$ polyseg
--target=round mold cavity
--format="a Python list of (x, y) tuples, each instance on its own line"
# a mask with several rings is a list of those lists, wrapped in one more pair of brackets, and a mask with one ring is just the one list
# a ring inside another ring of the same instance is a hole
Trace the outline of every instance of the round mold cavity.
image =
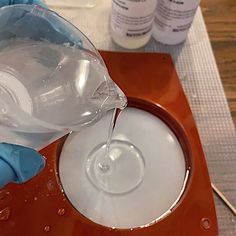
[[(65, 143), (62, 150), (59, 161), (59, 175), (62, 186), (68, 199), (77, 211), (92, 221), (103, 226), (121, 229), (127, 229), (147, 226), (166, 216), (170, 213), (180, 200), (185, 190), (189, 174), (185, 154), (175, 134), (163, 120), (148, 112), (138, 108), (128, 107), (120, 113), (112, 138), (111, 147), (109, 152), (111, 163), (105, 163), (100, 161), (101, 154), (105, 149), (109, 126), (112, 116), (112, 112), (108, 112), (99, 122), (92, 126), (84, 129), (80, 132), (70, 134)], [(102, 163), (105, 166), (98, 166)]]

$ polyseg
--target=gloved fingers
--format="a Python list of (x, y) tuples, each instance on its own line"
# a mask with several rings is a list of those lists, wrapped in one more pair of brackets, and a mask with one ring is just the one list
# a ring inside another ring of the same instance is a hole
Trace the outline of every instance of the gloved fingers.
[(36, 4), (41, 6), (45, 8), (47, 8), (46, 3), (45, 5), (44, 1), (40, 0), (0, 0), (0, 7), (1, 7), (9, 5), (22, 4)]
[(69, 46), (81, 47), (82, 43), (81, 39), (71, 30), (71, 26), (65, 21), (61, 20), (59, 16), (43, 8), (37, 6), (21, 5), (15, 8), (11, 7), (0, 8), (0, 41), (8, 41), (11, 39), (24, 39), (38, 41), (48, 41), (55, 44), (66, 44)]
[(0, 183), (5, 184), (9, 182), (23, 183), (29, 180), (35, 176), (42, 171), (45, 166), (45, 161), (44, 157), (33, 149), (17, 145), (4, 143), (0, 143), (0, 169), (5, 170), (0, 172)]
[(0, 189), (4, 187), (7, 184), (11, 182), (14, 182), (16, 179), (16, 175), (14, 171), (8, 163), (1, 159), (0, 160)]

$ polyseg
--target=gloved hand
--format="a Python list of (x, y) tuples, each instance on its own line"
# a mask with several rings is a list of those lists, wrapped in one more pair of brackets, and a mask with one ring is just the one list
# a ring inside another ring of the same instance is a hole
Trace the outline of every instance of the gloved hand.
[(21, 4), (36, 4), (44, 7), (47, 8), (47, 7), (44, 3), (43, 1), (39, 0), (0, 0), (0, 7), (8, 5)]
[[(0, 0), (0, 49), (5, 46), (2, 42), (3, 41), (7, 42), (12, 39), (21, 38), (31, 39), (36, 41), (40, 41), (44, 40), (50, 42), (54, 44), (66, 44), (71, 46), (80, 47), (82, 46), (82, 42), (75, 30), (75, 33), (72, 33), (70, 25), (66, 26), (65, 23), (61, 23), (54, 18), (56, 17), (51, 17), (49, 12), (43, 8), (47, 8), (43, 1), (37, 0)], [(18, 9), (4, 9), (4, 11), (1, 11), (1, 7), (8, 5), (12, 5), (15, 4), (27, 4), (25, 5), (36, 4), (42, 6), (42, 8), (38, 7), (29, 10), (29, 7), (21, 5)]]
[[(12, 144), (0, 143), (0, 188), (4, 187), (7, 184), (11, 182), (18, 183), (23, 183), (30, 179), (39, 173), (43, 169), (45, 165), (45, 161), (43, 157), (38, 153), (35, 150), (21, 146)], [(38, 0), (0, 0), (0, 8), (7, 5), (20, 4), (37, 4), (46, 7), (46, 6), (42, 1)]]
[(11, 182), (18, 183), (23, 183), (27, 181), (36, 175), (44, 168), (45, 164), (45, 160), (42, 155), (41, 155), (34, 150), (33, 149), (17, 145), (10, 144), (4, 143), (0, 143), (0, 188), (4, 187), (7, 184)]

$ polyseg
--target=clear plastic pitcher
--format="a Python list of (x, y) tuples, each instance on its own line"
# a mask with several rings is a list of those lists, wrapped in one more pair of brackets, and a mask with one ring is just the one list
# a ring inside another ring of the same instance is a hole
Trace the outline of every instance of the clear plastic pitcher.
[(35, 5), (17, 5), (0, 8), (0, 142), (5, 142), (19, 144), (39, 150), (55, 140), (72, 131), (77, 131), (83, 127), (99, 120), (105, 111), (115, 108), (123, 108), (127, 103), (125, 95), (110, 78), (102, 58), (87, 38), (75, 27), (53, 12)]

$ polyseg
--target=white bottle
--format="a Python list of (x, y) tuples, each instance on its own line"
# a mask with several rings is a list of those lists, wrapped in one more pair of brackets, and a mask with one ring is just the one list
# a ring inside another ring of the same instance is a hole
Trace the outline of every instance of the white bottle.
[(193, 19), (199, 4), (201, 0), (157, 0), (157, 5), (153, 27), (152, 34), (155, 39), (163, 44), (167, 44), (171, 45), (178, 44), (184, 41), (187, 37), (188, 31), (192, 24)]
[(151, 36), (152, 23), (153, 23), (157, 0), (112, 0), (111, 25), (111, 34), (114, 41), (119, 45), (125, 48), (132, 49), (138, 48), (144, 46), (149, 40)]

